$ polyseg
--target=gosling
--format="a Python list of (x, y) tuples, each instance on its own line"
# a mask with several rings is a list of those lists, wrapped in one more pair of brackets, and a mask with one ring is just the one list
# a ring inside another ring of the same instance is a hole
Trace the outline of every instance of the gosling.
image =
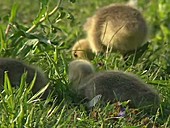
[[(115, 4), (111, 4), (100, 9), (91, 17), (87, 19), (86, 23), (84, 24), (83, 28), (87, 35), (86, 39), (81, 40), (76, 42), (72, 49), (74, 49), (73, 50), (72, 54), (73, 58), (80, 58), (89, 57), (84, 55), (86, 53), (90, 54), (94, 53), (96, 54), (105, 52), (107, 53), (111, 51), (112, 52), (118, 52), (124, 56), (126, 54), (130, 51), (134, 51), (136, 50), (143, 45), (147, 37), (147, 35), (148, 31), (146, 22), (139, 10), (127, 5)], [(81, 53), (80, 50), (84, 52)]]
[[(4, 81), (4, 73), (6, 70), (11, 84), (14, 87), (19, 86), (21, 81), (21, 76), (22, 76), (24, 72), (28, 72), (27, 73), (26, 83), (30, 84), (32, 81), (36, 72), (36, 78), (35, 83), (32, 89), (33, 94), (37, 93), (37, 92), (45, 86), (47, 85), (48, 81), (47, 77), (43, 73), (41, 70), (36, 67), (30, 66), (18, 60), (14, 59), (4, 58), (0, 58), (0, 84), (1, 88), (2, 88)], [(47, 89), (42, 96), (43, 99), (46, 99), (49, 93), (49, 88), (47, 88)]]
[(143, 82), (136, 76), (132, 74), (128, 73), (124, 73), (120, 71), (106, 71), (95, 73), (94, 68), (90, 62), (83, 60), (77, 60), (79, 59), (72, 61), (69, 65), (69, 79), (71, 84), (71, 88), (80, 96), (87, 99), (88, 100), (92, 100), (95, 96), (100, 95), (102, 96), (102, 101), (106, 102), (108, 101), (112, 103), (119, 101), (126, 101), (130, 100), (130, 102), (129, 106), (131, 107), (138, 108), (142, 108), (146, 109), (150, 108), (154, 111), (155, 110), (159, 107), (160, 99), (160, 98), (157, 92), (152, 88), (148, 85)]
[(93, 59), (95, 55), (93, 54), (91, 49), (89, 45), (89, 43), (87, 39), (82, 39), (77, 42), (75, 44), (72, 49), (72, 54), (73, 58), (85, 59), (89, 59), (92, 60)]

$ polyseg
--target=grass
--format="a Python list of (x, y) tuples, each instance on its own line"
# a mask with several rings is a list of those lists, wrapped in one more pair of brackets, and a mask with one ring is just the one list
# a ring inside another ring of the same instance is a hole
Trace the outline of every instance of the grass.
[[(38, 0), (34, 1), (28, 0), (23, 2), (22, 0), (5, 0), (0, 2), (1, 7), (0, 10), (0, 56), (2, 57), (17, 58), (31, 64), (37, 65), (43, 69), (50, 79), (50, 84), (54, 89), (55, 97), (51, 96), (45, 101), (39, 100), (38, 96), (33, 96), (29, 90), (28, 92), (30, 86), (26, 86), (25, 81), (25, 76), (23, 75), (21, 83), (17, 89), (11, 88), (10, 82), (6, 75), (6, 81), (4, 84), (4, 88), (0, 95), (0, 127), (4, 128), (9, 127), (71, 127), (102, 127), (118, 127), (127, 128), (150, 127), (155, 126), (164, 128), (168, 128), (170, 125), (170, 73), (170, 26), (169, 22), (170, 18), (170, 3), (168, 0), (146, 1), (139, 1), (139, 8), (142, 12), (148, 23), (150, 33), (148, 39), (150, 42), (148, 48), (138, 60), (134, 60), (134, 55), (129, 56), (126, 63), (122, 61), (121, 56), (117, 53), (111, 54), (109, 58), (96, 57), (92, 62), (95, 66), (97, 71), (108, 70), (119, 70), (131, 72), (136, 74), (146, 82), (153, 85), (160, 93), (162, 100), (159, 110), (154, 115), (147, 115), (137, 110), (126, 108), (126, 116), (122, 118), (118, 116), (121, 106), (118, 104), (107, 104), (105, 106), (98, 104), (89, 112), (84, 104), (75, 104), (72, 100), (76, 100), (69, 90), (68, 73), (68, 64), (72, 59), (70, 49), (75, 41), (85, 36), (82, 30), (82, 26), (87, 17), (91, 16), (96, 9), (100, 7), (116, 1), (111, 0), (103, 1), (95, 0), (91, 1), (75, 0), (62, 0), (58, 1)], [(51, 11), (56, 8), (54, 12)], [(125, 0), (120, 1), (125, 2)]]

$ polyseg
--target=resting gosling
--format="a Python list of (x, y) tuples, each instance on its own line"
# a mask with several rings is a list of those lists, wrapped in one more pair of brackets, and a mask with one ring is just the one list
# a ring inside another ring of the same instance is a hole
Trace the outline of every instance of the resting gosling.
[(94, 69), (91, 63), (85, 60), (73, 60), (69, 65), (69, 79), (71, 84), (71, 88), (79, 95), (89, 100), (92, 100), (95, 96), (100, 95), (102, 96), (103, 101), (109, 101), (115, 103), (113, 102), (120, 101), (126, 101), (130, 100), (130, 107), (148, 108), (152, 107), (154, 111), (156, 109), (159, 107), (160, 99), (160, 98), (157, 92), (152, 88), (148, 85), (146, 84), (134, 75), (129, 73), (124, 73), (120, 71), (106, 71), (95, 73)]
[[(12, 86), (15, 87), (15, 86), (19, 86), (21, 81), (21, 77), (25, 71), (26, 73), (27, 71), (27, 76), (26, 81), (28, 84), (32, 81), (35, 75), (36, 72), (37, 74), (36, 78), (35, 83), (32, 90), (33, 94), (37, 93), (37, 92), (45, 86), (47, 85), (48, 81), (47, 77), (45, 76), (41, 70), (36, 67), (31, 66), (27, 65), (20, 61), (15, 59), (4, 58), (0, 58), (0, 84), (1, 88), (2, 88), (4, 81), (4, 72), (7, 71), (8, 76)], [(46, 99), (49, 93), (49, 87), (44, 93), (42, 97), (42, 98)]]

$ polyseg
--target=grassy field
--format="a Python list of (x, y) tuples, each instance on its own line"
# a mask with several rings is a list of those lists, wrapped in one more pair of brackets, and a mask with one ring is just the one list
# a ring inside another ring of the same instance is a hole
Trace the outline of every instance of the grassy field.
[[(127, 107), (125, 116), (121, 117), (118, 116), (120, 107), (119, 104), (110, 104), (104, 105), (98, 104), (91, 110), (87, 110), (83, 103), (75, 103), (76, 99), (73, 94), (69, 91), (68, 70), (68, 64), (72, 59), (70, 50), (75, 41), (85, 36), (84, 32), (82, 30), (82, 26), (88, 16), (93, 15), (94, 11), (100, 7), (115, 2), (127, 2), (127, 0), (60, 0), (56, 1), (52, 0), (28, 0), (24, 1), (20, 0), (0, 0), (0, 56), (3, 57), (16, 58), (24, 61), (29, 64), (37, 65), (42, 68), (50, 80), (50, 84), (54, 89), (54, 95), (50, 96), (46, 101), (40, 101), (37, 95), (33, 96), (30, 92), (27, 91), (29, 87), (25, 86), (23, 81), (17, 89), (11, 88), (8, 82), (4, 84), (5, 89), (0, 93), (0, 127), (3, 128), (26, 127), (30, 128), (37, 127), (48, 128), (52, 127), (63, 128), (67, 127), (72, 128), (141, 128), (149, 128), (151, 127), (166, 128), (170, 127), (170, 21), (170, 4), (169, 0), (151, 0), (139, 1), (138, 6), (146, 19), (149, 27), (149, 37), (148, 35), (149, 46), (141, 57), (134, 59), (134, 55), (129, 56), (125, 64), (121, 57), (118, 53), (111, 54), (109, 58), (97, 57), (91, 62), (95, 65), (97, 71), (108, 70), (120, 70), (137, 74), (142, 79), (147, 83), (152, 85), (159, 91), (161, 98), (161, 104), (157, 112), (152, 115), (148, 115), (136, 109), (131, 109)], [(121, 104), (127, 104), (125, 102)]]

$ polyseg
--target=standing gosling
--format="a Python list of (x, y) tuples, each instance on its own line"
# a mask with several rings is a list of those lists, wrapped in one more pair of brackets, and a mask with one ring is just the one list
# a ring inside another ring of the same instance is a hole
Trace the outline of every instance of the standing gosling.
[[(107, 51), (117, 52), (117, 51), (123, 55), (124, 55), (130, 51), (136, 50), (141, 46), (142, 46), (145, 41), (146, 40), (148, 31), (146, 22), (139, 10), (127, 5), (113, 4), (111, 4), (100, 9), (91, 17), (87, 19), (87, 20), (83, 27), (84, 30), (87, 34), (87, 38), (76, 42), (72, 49), (73, 49), (72, 56), (75, 58), (84, 58), (84, 52), (85, 54), (88, 50), (88, 54), (93, 53), (97, 54), (101, 52), (109, 52)], [(83, 53), (80, 52), (80, 48), (82, 52), (83, 50)]]
[[(48, 81), (47, 77), (45, 76), (41, 70), (36, 67), (34, 67), (27, 65), (22, 62), (18, 60), (6, 58), (0, 58), (0, 84), (1, 88), (4, 82), (4, 73), (6, 70), (11, 84), (13, 86), (19, 86), (21, 81), (21, 77), (25, 71), (26, 73), (27, 71), (27, 76), (26, 81), (29, 85), (30, 84), (34, 77), (36, 72), (36, 78), (35, 83), (32, 90), (33, 94), (37, 93), (37, 92), (45, 86), (47, 85)], [(47, 88), (47, 89), (44, 93), (42, 97), (43, 99), (47, 98), (47, 97), (49, 93), (49, 88)]]
[(120, 71), (106, 71), (95, 73), (94, 74), (94, 69), (92, 65), (87, 61), (77, 60), (73, 60), (69, 65), (69, 79), (71, 83), (71, 88), (76, 91), (76, 93), (86, 99), (91, 100), (96, 96), (98, 95), (102, 95), (103, 102), (104, 101), (108, 101), (112, 102), (121, 101), (125, 101), (130, 100), (130, 107), (148, 108), (152, 108), (154, 110), (158, 108), (159, 107), (160, 99), (158, 93), (152, 88), (148, 85), (143, 82), (134, 75), (128, 73), (124, 73)]
[(94, 54), (92, 52), (87, 39), (82, 39), (77, 42), (75, 44), (72, 49), (72, 54), (73, 58), (86, 59), (90, 59), (90, 60), (94, 58)]

